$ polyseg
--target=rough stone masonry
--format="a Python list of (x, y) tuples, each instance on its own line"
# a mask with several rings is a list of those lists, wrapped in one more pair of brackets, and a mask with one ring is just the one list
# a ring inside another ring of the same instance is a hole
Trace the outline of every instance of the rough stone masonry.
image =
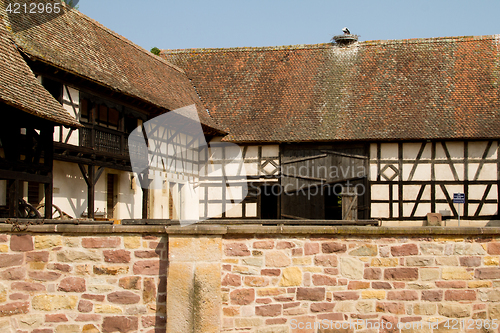
[[(6, 333), (126, 332), (250, 332), (254, 333), (349, 332), (500, 332), (484, 323), (500, 320), (500, 228), (461, 228), (421, 227), (417, 228), (285, 226), (194, 226), (186, 227), (148, 226), (30, 226), (23, 232), (13, 232), (10, 225), (0, 225), (0, 328)], [(311, 326), (321, 322), (339, 323), (362, 320), (364, 325), (354, 328), (338, 329)], [(387, 325), (436, 322), (434, 327), (387, 329)], [(454, 321), (468, 323), (473, 320), (483, 326), (469, 330), (450, 328)], [(374, 329), (376, 323), (384, 323), (384, 329)]]

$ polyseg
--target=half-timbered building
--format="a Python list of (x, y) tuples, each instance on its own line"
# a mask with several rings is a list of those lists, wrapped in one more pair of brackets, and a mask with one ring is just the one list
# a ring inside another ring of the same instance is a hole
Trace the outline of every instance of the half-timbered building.
[[(30, 140), (40, 137), (45, 140), (42, 146), (45, 151), (43, 175), (26, 179), (19, 191), (34, 207), (44, 204), (51, 207), (49, 199), (53, 194), (53, 203), (58, 209), (58, 214), (74, 218), (126, 219), (140, 218), (174, 219), (173, 197), (182, 197), (180, 183), (188, 182), (181, 174), (161, 174), (169, 187), (159, 191), (152, 189), (150, 175), (133, 173), (130, 155), (141, 153), (127, 141), (130, 134), (149, 120), (167, 112), (187, 106), (194, 106), (201, 126), (202, 135), (208, 138), (223, 133), (205, 110), (183, 70), (148, 52), (75, 10), (61, 3), (63, 14), (23, 15), (7, 14), (2, 0), (1, 6), (3, 58), (13, 53), (24, 71), (16, 77), (35, 87), (19, 91), (10, 91), (10, 100), (23, 102), (30, 90), (38, 89), (43, 99), (35, 94), (31, 98), (42, 100), (31, 106), (31, 113), (44, 116), (54, 109), (60, 113), (46, 119), (57, 122), (57, 126), (50, 125), (34, 134), (33, 124), (44, 126), (39, 120), (19, 119), (20, 124), (26, 121), (24, 135)], [(19, 129), (4, 122), (2, 126), (8, 129), (0, 132), (6, 155), (9, 139), (20, 135)], [(38, 193), (38, 183), (44, 183), (48, 189), (43, 199)], [(26, 164), (27, 158), (41, 160), (39, 156), (22, 155)], [(2, 179), (9, 178), (10, 172), (2, 171)], [(6, 186), (4, 183), (1, 200), (5, 201)], [(147, 151), (143, 158), (148, 159)], [(6, 73), (12, 73), (16, 67)]]
[[(465, 201), (460, 212), (462, 219), (474, 223), (493, 223), (498, 220), (499, 204), (500, 157), (498, 151), (500, 132), (500, 35), (488, 36), (439, 38), (251, 48), (162, 50), (162, 56), (185, 71), (214, 119), (225, 126), (229, 133), (222, 141), (235, 142), (243, 147), (245, 165), (250, 166), (249, 194), (239, 209), (222, 217), (299, 218), (326, 219), (383, 219), (388, 226), (393, 221), (406, 221), (410, 224), (421, 224), (429, 213), (440, 213), (449, 220), (458, 218), (458, 206), (452, 202), (454, 193), (465, 193)], [(225, 204), (223, 193), (209, 200), (208, 204)]]

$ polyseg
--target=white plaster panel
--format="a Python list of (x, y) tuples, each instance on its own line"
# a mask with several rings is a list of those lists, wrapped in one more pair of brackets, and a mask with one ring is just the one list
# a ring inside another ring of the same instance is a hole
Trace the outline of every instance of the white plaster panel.
[[(435, 177), (437, 181), (450, 180), (455, 180), (455, 178), (452, 171), (451, 166), (447, 164), (436, 164), (434, 167), (435, 173)], [(464, 169), (463, 164), (454, 164), (454, 167), (456, 172), (459, 179), (459, 180), (463, 180)]]
[(370, 164), (370, 180), (372, 181), (376, 181), (377, 179), (378, 171), (377, 164)]
[(398, 185), (393, 185), (393, 200), (399, 200), (399, 196)]
[(279, 146), (277, 145), (264, 145), (266, 146), (262, 146), (262, 157), (278, 157), (279, 155)]
[[(464, 190), (463, 185), (445, 185), (445, 187), (451, 199), (452, 197), (453, 199), (453, 193), (464, 193)], [(443, 192), (440, 186), (436, 186), (436, 199), (446, 199), (446, 197)]]
[(238, 204), (226, 204), (226, 217), (236, 218), (238, 217), (242, 217), (242, 204), (240, 203)]
[(447, 142), (445, 143), (449, 153), (452, 160), (457, 159), (463, 159), (464, 157), (464, 142), (462, 142), (456, 141), (458, 142), (452, 141), (454, 142)]
[(371, 194), (372, 200), (389, 200), (389, 185), (372, 185), (371, 188)]
[(496, 215), (498, 211), (497, 206), (497, 204), (484, 204), (479, 214), (480, 216), (489, 215)]
[(495, 184), (493, 184), (487, 197), (487, 199), (495, 199), (495, 201), (498, 197), (498, 194), (497, 185)]
[(241, 160), (242, 158), (242, 153), (240, 147), (232, 144), (226, 147), (225, 148), (225, 159), (230, 160)]
[(485, 141), (474, 141), (468, 143), (468, 158), (471, 159), (482, 159), (482, 157), (484, 153), (487, 146), (487, 142)]
[(231, 185), (233, 186), (228, 186), (226, 189), (226, 201), (235, 200), (243, 200), (242, 194), (243, 190), (242, 186), (241, 186)]
[(415, 215), (416, 216), (426, 216), (428, 212), (429, 214), (431, 211), (431, 204), (429, 203), (419, 203), (416, 210)]
[(245, 208), (246, 212), (246, 216), (249, 217), (257, 217), (257, 203), (247, 203)]
[(371, 145), (370, 143), (370, 160), (375, 160), (376, 162), (377, 158), (377, 144), (372, 143)]
[[(403, 200), (416, 200), (419, 192), (420, 192), (422, 186), (420, 185), (404, 185), (403, 188)], [(423, 200), (430, 200), (430, 186), (426, 185), (421, 198)]]
[(220, 187), (209, 187), (208, 190), (208, 199), (211, 200), (222, 200), (222, 188)]
[[(417, 181), (430, 181), (431, 179), (431, 165), (429, 164), (418, 164), (413, 176), (412, 180)], [(413, 164), (403, 164), (403, 180), (407, 181), (409, 178), (410, 173), (413, 167)]]
[(371, 208), (371, 214), (372, 218), (388, 218), (389, 216), (389, 204), (385, 203), (372, 203)]
[(258, 175), (259, 169), (259, 167), (257, 163), (245, 163), (245, 167), (246, 175), (251, 175), (253, 176)]
[(258, 146), (248, 146), (245, 157), (245, 159), (258, 159)]
[(472, 200), (478, 200), (482, 199), (485, 190), (487, 186), (488, 185), (469, 185), (468, 198)]
[(497, 167), (496, 163), (485, 163), (482, 167), (480, 172), (479, 175), (478, 180), (496, 180), (497, 178)]
[(386, 160), (397, 160), (398, 158), (398, 144), (396, 143), (382, 143), (381, 146), (381, 159)]
[[(422, 143), (404, 143), (403, 146), (403, 159), (407, 159), (416, 160), (416, 159), (421, 148)], [(421, 157), (421, 160), (430, 160), (431, 158), (431, 145), (432, 144), (429, 143), (425, 144), (424, 150)]]
[(213, 217), (219, 218), (222, 217), (222, 205), (220, 204), (208, 204), (208, 216)]
[(411, 215), (414, 205), (414, 203), (403, 203), (403, 216), (408, 217)]

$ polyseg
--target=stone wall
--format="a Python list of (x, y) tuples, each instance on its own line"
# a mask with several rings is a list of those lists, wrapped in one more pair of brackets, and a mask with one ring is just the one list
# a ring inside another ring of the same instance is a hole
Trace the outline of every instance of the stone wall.
[(158, 234), (122, 234), (109, 233), (99, 234), (83, 233), (73, 234), (24, 232), (20, 233), (6, 233), (0, 234), (0, 327), (4, 333), (10, 332), (23, 333), (116, 332), (158, 332), (155, 328), (165, 331), (166, 317), (166, 283), (167, 243), (166, 238)]
[[(222, 327), (224, 332), (378, 332), (380, 327), (397, 327), (398, 323), (404, 332), (432, 331), (436, 332), (459, 326), (462, 320), (465, 325), (472, 323), (471, 319), (478, 320), (472, 325), (475, 329), (478, 322), (485, 332), (495, 318), (500, 322), (500, 236), (450, 235), (412, 236), (409, 230), (409, 236), (387, 234), (371, 235), (300, 235), (261, 237), (227, 237), (223, 239), (222, 276), (222, 287), (223, 307)], [(379, 330), (399, 332), (395, 330)]]
[[(22, 232), (14, 231), (11, 225), (2, 224), (0, 228), (0, 328), (6, 333), (135, 332), (155, 333), (202, 332), (293, 333), (364, 332), (462, 332), (451, 328), (455, 325), (479, 325), (481, 329), (464, 330), (468, 332), (500, 332), (492, 320), (500, 321), (500, 228), (431, 228), (292, 226), (191, 226), (187, 227), (159, 226), (29, 226)], [(403, 326), (402, 330), (395, 329), (398, 324)]]

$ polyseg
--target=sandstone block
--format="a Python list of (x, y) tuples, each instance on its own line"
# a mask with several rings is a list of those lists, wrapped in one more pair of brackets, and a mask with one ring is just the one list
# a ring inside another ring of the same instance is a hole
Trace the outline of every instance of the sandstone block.
[(26, 253), (26, 262), (48, 262), (49, 260), (49, 251), (34, 251)]
[(423, 255), (442, 255), (444, 252), (444, 245), (442, 244), (428, 243), (421, 243), (420, 246), (420, 250)]
[(354, 256), (377, 256), (378, 254), (378, 250), (377, 245), (371, 244), (367, 244), (359, 247), (349, 252), (349, 255)]
[(154, 258), (158, 258), (160, 254), (155, 251), (151, 250), (136, 250), (138, 251), (134, 251), (134, 255), (136, 258), (147, 259)]
[(455, 245), (454, 254), (459, 255), (482, 255), (486, 254), (486, 252), (484, 248), (478, 243), (458, 243), (456, 244)]
[(246, 244), (240, 242), (236, 243), (237, 242), (233, 243), (225, 244), (224, 250), (224, 254), (227, 256), (250, 256), (250, 252)]
[(32, 251), (34, 248), (34, 244), (33, 239), (31, 235), (22, 235), (12, 234), (10, 240), (10, 249), (13, 251), (17, 251), (21, 252)]
[(93, 237), (89, 238), (83, 238), (82, 241), (82, 247), (87, 248), (97, 249), (98, 248), (115, 248), (119, 246), (121, 242), (121, 241), (120, 237)]
[(141, 247), (142, 241), (142, 240), (141, 236), (124, 236), (123, 239), (124, 247), (128, 249), (137, 249)]
[[(314, 257), (314, 261), (315, 265), (319, 266), (328, 267), (337, 267), (338, 265), (338, 260), (336, 255), (332, 254), (325, 254), (321, 255), (317, 255)], [(352, 259), (355, 260), (357, 259)]]
[(34, 310), (46, 311), (65, 310), (72, 310), (76, 309), (78, 298), (77, 296), (67, 295), (54, 295), (47, 294), (43, 295), (37, 295), (33, 297), (32, 302), (32, 306)]
[(398, 258), (373, 258), (370, 263), (370, 266), (375, 267), (395, 267), (399, 265), (399, 261)]
[(251, 303), (255, 300), (255, 290), (250, 288), (246, 288), (244, 289), (237, 289), (231, 292), (230, 295), (231, 304), (240, 305), (247, 305)]
[(376, 302), (376, 312), (390, 313), (395, 314), (406, 314), (404, 303), (398, 302)]
[(356, 310), (360, 313), (365, 314), (373, 312), (375, 312), (375, 302), (370, 300), (361, 300), (363, 301), (358, 301), (356, 304)]
[(76, 262), (95, 261), (99, 261), (101, 260), (101, 256), (95, 251), (89, 250), (91, 251), (69, 250), (62, 250), (57, 253), (57, 260), (61, 262), (65, 262), (72, 263)]
[(63, 279), (62, 279), (59, 285), (58, 289), (59, 291), (70, 292), (78, 292), (80, 293), (85, 291), (86, 289), (86, 282), (84, 278), (74, 277), (68, 277)]
[(257, 276), (245, 276), (244, 279), (244, 283), (246, 286), (253, 287), (264, 287), (270, 284), (268, 278)]
[(30, 304), (29, 302), (14, 302), (12, 303), (4, 304), (0, 305), (0, 317), (9, 316), (20, 314), (25, 314), (29, 312), (29, 308)]
[[(110, 275), (112, 276), (122, 274), (127, 274), (129, 270), (129, 267), (124, 265), (118, 266), (98, 265), (95, 265), (94, 267), (93, 265), (93, 273), (97, 275)], [(135, 271), (134, 270), (134, 274), (140, 274)]]
[(100, 333), (99, 329), (96, 326), (92, 324), (85, 324), (82, 329), (82, 333)]
[(23, 264), (24, 260), (24, 254), (0, 254), (0, 268), (7, 267), (15, 266), (19, 266)]
[(276, 247), (278, 249), (290, 249), (295, 247), (295, 244), (293, 242), (287, 241), (278, 241)]
[(67, 322), (68, 320), (68, 319), (65, 314), (49, 314), (45, 315), (45, 322), (55, 322), (53, 323), (60, 322)]
[(87, 313), (92, 311), (93, 309), (93, 303), (89, 301), (85, 300), (80, 300), (78, 304), (78, 311), (80, 312)]
[(392, 287), (390, 283), (386, 282), (372, 282), (372, 288), (375, 289), (392, 289)]
[(319, 243), (309, 243), (309, 242), (304, 244), (304, 254), (307, 255), (311, 255), (318, 254), (320, 250), (320, 248)]
[(242, 258), (242, 263), (245, 265), (260, 267), (264, 266), (263, 265), (263, 258), (257, 257), (248, 257), (243, 259)]
[(434, 265), (434, 259), (430, 257), (407, 257), (409, 258), (405, 258), (406, 266), (430, 266)]
[(487, 280), (496, 279), (500, 279), (500, 268), (489, 267), (487, 268), (480, 268), (476, 269), (475, 273), (475, 277), (482, 280), (489, 279)]
[(405, 244), (398, 246), (392, 246), (391, 249), (391, 253), (394, 257), (407, 256), (414, 255), (418, 255), (418, 247), (417, 245), (412, 243), (413, 244)]
[(333, 299), (336, 300), (341, 301), (352, 300), (356, 300), (360, 298), (359, 292), (351, 291), (343, 291), (345, 292), (338, 291), (340, 292), (333, 292)]
[(384, 271), (384, 279), (388, 280), (407, 281), (413, 281), (418, 279), (418, 269), (416, 268), (386, 268)]
[(56, 328), (55, 333), (81, 333), (79, 325), (73, 324), (69, 324), (71, 325), (58, 325)]
[(472, 301), (476, 300), (476, 291), (474, 290), (446, 290), (445, 293), (445, 300), (448, 301)]
[(332, 312), (334, 307), (335, 307), (335, 303), (323, 302), (314, 302), (316, 303), (311, 303), (310, 308), (311, 312)]
[(271, 316), (273, 317), (281, 315), (282, 309), (282, 305), (280, 304), (270, 304), (268, 305), (256, 306), (255, 309), (255, 314), (258, 316)]
[[(473, 278), (473, 272), (471, 272), (467, 271), (464, 267), (443, 267), (442, 270), (442, 279), (445, 280), (472, 280)], [(476, 273), (477, 275), (477, 270)]]
[(413, 306), (413, 313), (416, 315), (434, 315), (436, 312), (437, 307), (436, 304), (432, 303), (415, 303)]
[(388, 291), (387, 294), (387, 299), (390, 300), (413, 301), (419, 299), (419, 295), (417, 291), (411, 290), (398, 290), (396, 291)]
[(365, 268), (364, 271), (363, 278), (367, 280), (378, 280), (380, 279), (382, 275), (382, 271), (380, 268), (372, 267), (370, 268)]
[(139, 302), (140, 300), (140, 296), (130, 291), (116, 291), (118, 292), (114, 292), (107, 295), (107, 300), (112, 303), (123, 304), (135, 304)]
[(360, 280), (363, 278), (364, 270), (364, 263), (357, 259), (348, 257), (342, 257), (340, 262), (341, 274), (342, 276), (355, 280)]
[(281, 270), (279, 269), (262, 269), (261, 272), (262, 275), (269, 276), (279, 276), (281, 274)]
[(287, 292), (286, 288), (277, 288), (268, 287), (264, 288), (258, 288), (257, 291), (257, 295), (262, 296), (278, 296), (287, 293)]
[(487, 250), (488, 254), (493, 255), (500, 255), (500, 242), (489, 242), (487, 246)]
[(228, 273), (228, 274), (225, 275), (222, 281), (222, 286), (237, 286), (235, 287), (241, 286), (241, 277), (240, 275)]
[(443, 291), (441, 290), (424, 290), (423, 292), (422, 290), (422, 295), (421, 300), (423, 301), (438, 302), (442, 301), (443, 295)]
[(440, 275), (439, 269), (433, 268), (421, 268), (420, 271), (420, 279), (423, 281), (434, 281), (438, 279), (439, 279)]
[(386, 291), (382, 290), (362, 290), (361, 293), (361, 298), (364, 299), (379, 299), (379, 300), (387, 298), (386, 297)]
[(438, 313), (443, 316), (453, 318), (458, 318), (469, 317), (471, 314), (471, 308), (470, 304), (445, 303), (439, 303), (438, 306)]
[(296, 293), (297, 300), (323, 301), (325, 298), (326, 292), (325, 288), (321, 287), (314, 287), (310, 288), (297, 288), (297, 295)]
[(273, 249), (274, 247), (274, 241), (272, 240), (262, 240), (260, 241), (255, 241), (253, 244), (253, 248), (256, 249)]
[(495, 319), (500, 320), (500, 304), (489, 304), (488, 307), (488, 314), (490, 319)]
[(369, 289), (367, 288), (370, 288), (370, 282), (366, 281), (350, 281), (348, 284), (348, 290)]
[(121, 308), (117, 306), (106, 304), (96, 304), (94, 307), (94, 312), (97, 313), (119, 314), (120, 314), (123, 312)]
[(114, 263), (129, 263), (131, 259), (131, 256), (130, 251), (124, 250), (105, 250), (104, 252), (103, 250), (104, 260), (105, 262)]
[(315, 286), (333, 286), (337, 285), (337, 279), (333, 277), (327, 275), (317, 274), (313, 274), (312, 277), (312, 281)]
[(41, 281), (54, 281), (58, 279), (61, 275), (62, 274), (58, 272), (46, 271), (30, 271), (28, 274), (31, 279)]
[(500, 302), (500, 290), (496, 289), (491, 289), (493, 290), (482, 290), (478, 291), (478, 299), (483, 302)]
[(459, 258), (460, 266), (472, 267), (476, 267), (481, 265), (481, 257), (477, 256), (465, 256)]
[(139, 276), (128, 276), (119, 279), (118, 284), (121, 288), (125, 289), (134, 290), (139, 290), (141, 287), (141, 282), (142, 278)]
[(27, 271), (25, 267), (14, 267), (5, 270), (0, 273), (0, 277), (4, 280), (21, 280), (25, 278), (26, 276)]
[(280, 281), (279, 285), (282, 286), (286, 287), (295, 286), (300, 286), (302, 283), (302, 271), (297, 267), (288, 267), (283, 269), (283, 274)]
[(137, 275), (158, 275), (160, 272), (160, 262), (157, 260), (144, 260), (142, 261), (137, 261), (133, 266), (133, 273)]
[(39, 283), (23, 282), (14, 282), (10, 285), (12, 290), (23, 291), (33, 292), (40, 291), (44, 291), (47, 289), (46, 288), (43, 284)]
[(500, 258), (495, 256), (486, 256), (482, 259), (484, 260), (484, 265), (489, 266), (499, 266), (500, 264)]
[(103, 333), (122, 332), (124, 333), (129, 332), (138, 332), (138, 318), (134, 316), (113, 316), (109, 317), (103, 317), (102, 331)]
[(272, 252), (267, 252), (265, 255), (265, 265), (268, 267), (285, 267), (290, 265), (291, 263), (291, 259), (284, 253), (280, 251), (270, 251)]
[(37, 249), (44, 249), (62, 246), (62, 236), (56, 235), (36, 235), (34, 238), (34, 248)]
[(149, 303), (157, 301), (156, 300), (157, 294), (157, 290), (154, 278), (144, 278), (143, 288), (142, 289), (143, 299), (143, 303), (145, 304)]
[(435, 281), (435, 283), (436, 287), (440, 288), (451, 289), (457, 289), (466, 288), (467, 286), (467, 282), (465, 281)]
[(333, 253), (341, 253), (346, 252), (347, 248), (346, 244), (344, 244), (336, 242), (324, 242), (326, 243), (322, 243), (322, 252), (326, 254)]

